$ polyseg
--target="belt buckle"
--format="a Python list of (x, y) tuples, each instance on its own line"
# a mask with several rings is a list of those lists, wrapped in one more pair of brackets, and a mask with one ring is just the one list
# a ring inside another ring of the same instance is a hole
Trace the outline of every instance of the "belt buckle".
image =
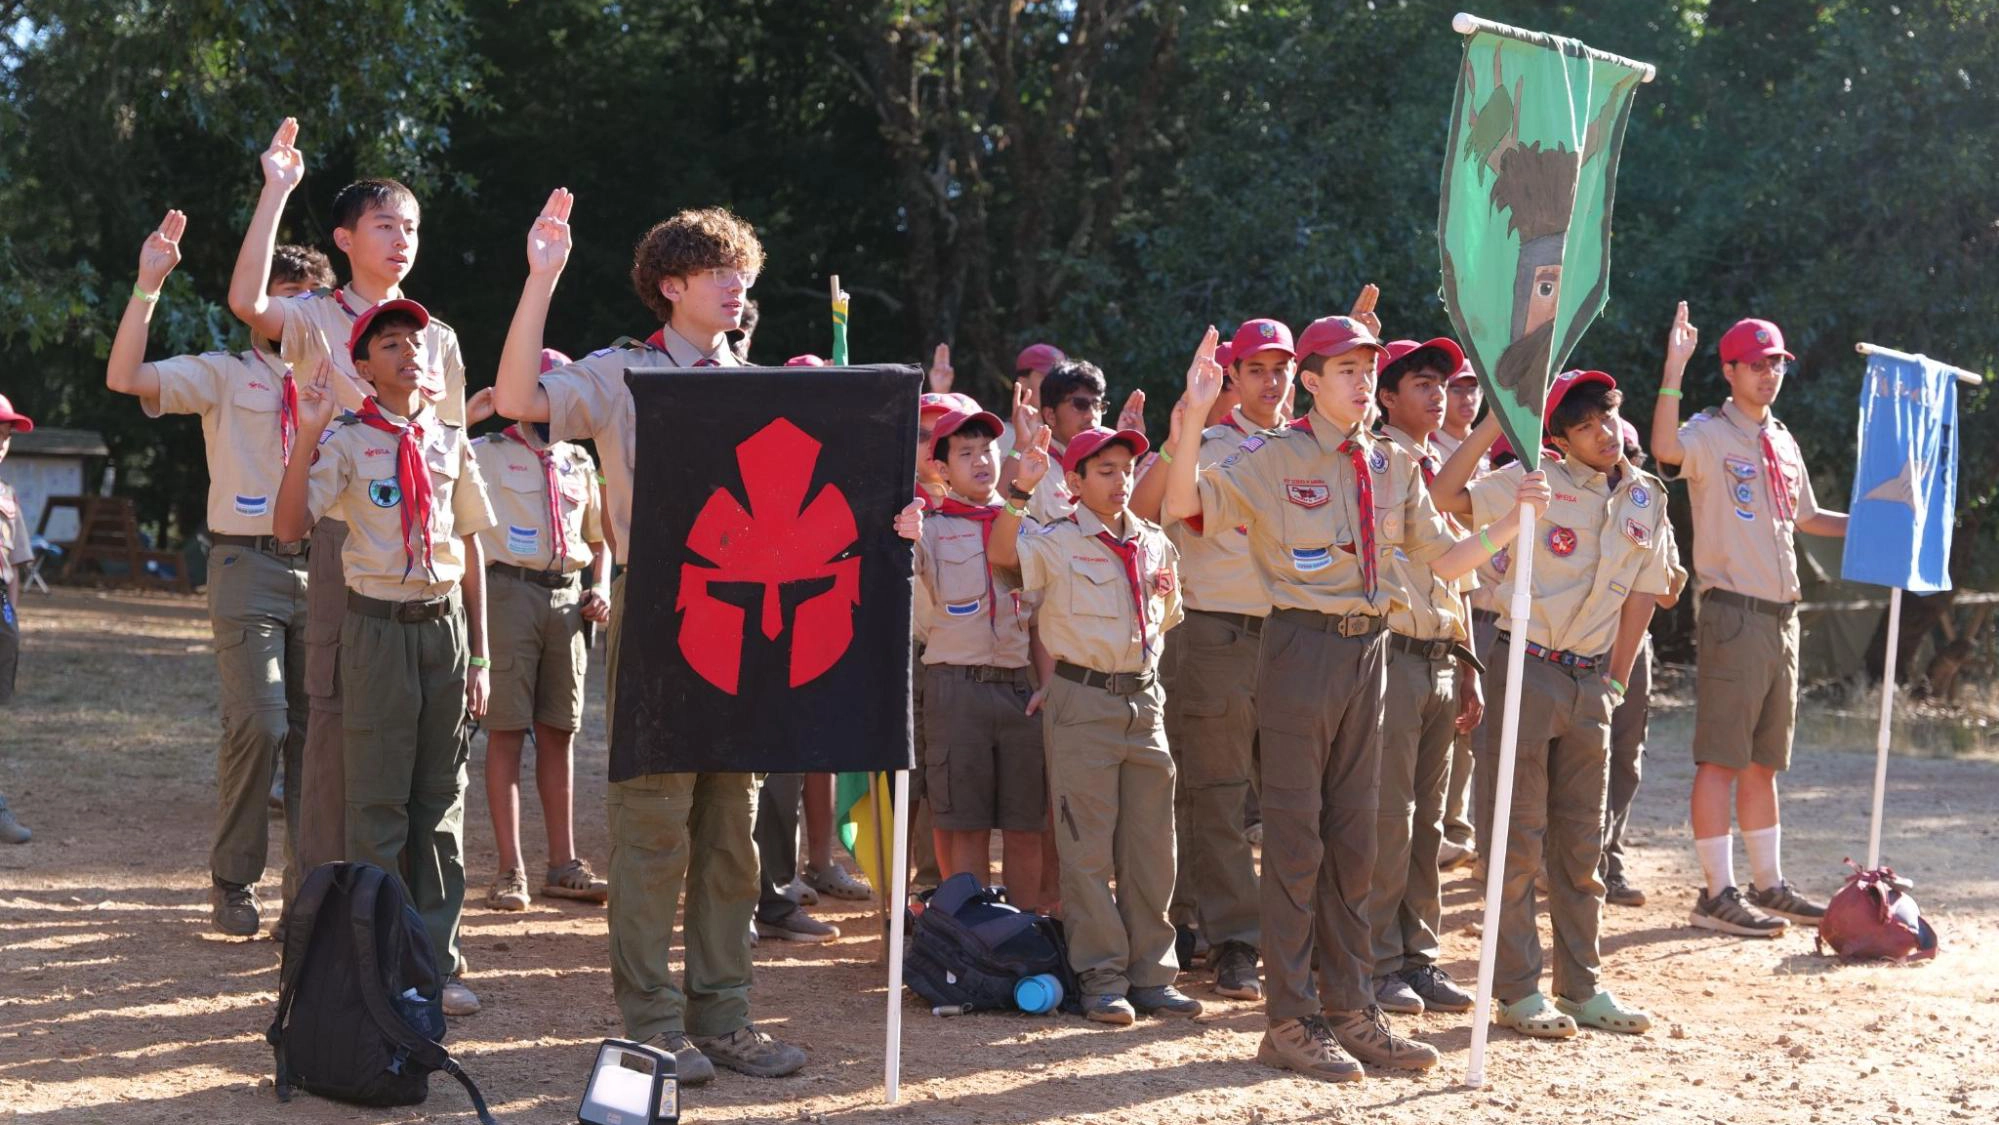
[(1351, 638), (1368, 635), (1373, 629), (1374, 618), (1370, 615), (1355, 612), (1344, 615), (1337, 620), (1337, 632), (1344, 638)]
[(1426, 659), (1433, 661), (1441, 661), (1447, 659), (1450, 655), (1450, 642), (1438, 640), (1427, 641), (1426, 654)]
[(304, 539), (285, 541), (271, 536), (271, 552), (278, 557), (285, 558), (299, 557), (305, 555), (308, 549), (308, 541)]
[(1130, 695), (1137, 694), (1140, 689), (1138, 674), (1130, 673), (1108, 673), (1106, 677), (1104, 687), (1109, 693), (1119, 695)]
[(972, 682), (979, 683), (985, 683), (1002, 682), (998, 673), (1002, 670), (987, 666), (974, 666), (970, 669)]

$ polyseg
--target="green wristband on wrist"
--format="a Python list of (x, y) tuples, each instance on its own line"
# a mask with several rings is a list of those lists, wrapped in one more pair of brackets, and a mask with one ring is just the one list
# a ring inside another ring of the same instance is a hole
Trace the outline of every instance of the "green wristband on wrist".
[(1017, 448), (1009, 451), (1007, 455), (1007, 459), (1017, 460), (1021, 459), (1022, 455), (1021, 451)]
[(1170, 466), (1175, 461), (1170, 452), (1162, 448), (1158, 452), (1158, 456), (1161, 461)]
[(1500, 551), (1490, 538), (1486, 529), (1481, 529), (1479, 533), (1479, 540), (1481, 545), (1489, 556), (1495, 555)]
[(1681, 389), (1676, 387), (1661, 387), (1658, 393), (1662, 397), (1680, 399), (1684, 397)]
[(474, 668), (490, 668), (491, 664), (490, 660), (486, 657), (472, 656), (468, 658), (470, 666)]
[(132, 298), (141, 300), (151, 303), (157, 302), (160, 295), (158, 291), (147, 293), (135, 282), (131, 291)]
[(1621, 697), (1627, 694), (1626, 685), (1622, 682), (1614, 677), (1606, 675), (1606, 681), (1617, 695)]
[(1019, 519), (1027, 518), (1028, 512), (1024, 507), (1017, 507), (1009, 499), (1003, 502), (1003, 509), (1007, 514)]

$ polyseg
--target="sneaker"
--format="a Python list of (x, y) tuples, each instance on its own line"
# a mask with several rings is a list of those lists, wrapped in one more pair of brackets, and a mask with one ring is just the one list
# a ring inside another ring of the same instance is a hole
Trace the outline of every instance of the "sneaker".
[(809, 864), (805, 865), (800, 877), (807, 886), (820, 894), (851, 901), (865, 901), (873, 897), (869, 885), (835, 862), (822, 869)]
[(1747, 899), (1763, 912), (1803, 924), (1816, 927), (1825, 915), (1825, 906), (1800, 895), (1788, 880), (1782, 880), (1773, 888), (1762, 890), (1751, 884)]
[(761, 937), (801, 943), (826, 943), (839, 939), (840, 931), (836, 926), (816, 920), (799, 908), (778, 921), (755, 920), (754, 931)]
[(1323, 1021), (1316, 1017), (1273, 1021), (1268, 1027), (1259, 1045), (1256, 1057), (1259, 1063), (1275, 1068), (1290, 1070), (1305, 1076), (1333, 1082), (1361, 1081), (1364, 1077), (1363, 1067), (1340, 1044)]
[(683, 1086), (700, 1086), (711, 1082), (715, 1075), (714, 1065), (684, 1033), (664, 1033), (646, 1041), (648, 1045), (653, 1046), (673, 1056), (677, 1081)]
[(817, 906), (820, 901), (819, 894), (804, 882), (802, 878), (795, 877), (793, 881), (778, 892), (800, 906)]
[(1385, 1011), (1399, 1014), (1420, 1015), (1425, 1011), (1425, 1001), (1399, 974), (1378, 978), (1374, 984), (1376, 1004)]
[(728, 1035), (694, 1039), (694, 1045), (715, 1064), (755, 1077), (781, 1077), (794, 1073), (806, 1063), (806, 1055), (800, 1048), (775, 1039), (752, 1026), (746, 1026)]
[(525, 875), (521, 869), (515, 868), (500, 872), (487, 893), (484, 904), (490, 909), (513, 912), (524, 911), (530, 903)]
[(460, 976), (454, 975), (448, 979), (442, 991), (441, 999), (444, 1014), (449, 1017), (464, 1017), (481, 1011), (482, 1005), (477, 995), (462, 981)]
[(1158, 986), (1132, 989), (1128, 996), (1129, 1003), (1138, 1011), (1147, 1015), (1182, 1018), (1190, 1018), (1201, 1014), (1203, 1007), (1200, 1001), (1186, 995), (1171, 985)]
[(1084, 997), (1084, 1014), (1088, 1020), (1120, 1026), (1129, 1026), (1135, 1021), (1136, 1011), (1126, 997), (1115, 994), (1095, 994)]
[(1399, 976), (1422, 1001), (1425, 1009), (1434, 1012), (1463, 1013), (1473, 1009), (1475, 998), (1454, 981), (1447, 972), (1435, 965), (1422, 965), (1404, 969)]
[(1440, 1057), (1436, 1049), (1428, 1044), (1396, 1035), (1390, 1029), (1385, 1016), (1379, 1007), (1371, 1007), (1363, 1010), (1327, 1013), (1325, 1019), (1340, 1045), (1364, 1066), (1409, 1070), (1426, 1070), (1437, 1066)]
[(0, 797), (0, 841), (9, 844), (24, 844), (30, 842), (33, 834), (28, 828), (19, 823), (3, 797)]
[(211, 889), (212, 920), (217, 929), (225, 935), (239, 937), (255, 937), (262, 929), (260, 905), (252, 889), (248, 886), (218, 882)]
[(608, 902), (608, 881), (596, 875), (584, 859), (574, 858), (566, 863), (546, 870), (542, 894), (546, 897), (556, 897), (602, 904)]
[(1472, 844), (1446, 840), (1440, 845), (1438, 863), (1439, 871), (1450, 871), (1474, 863), (1477, 858), (1477, 852)]
[(1689, 916), (1689, 923), (1696, 927), (1739, 936), (1769, 938), (1780, 936), (1788, 929), (1789, 920), (1764, 914), (1745, 902), (1738, 887), (1730, 886), (1712, 898), (1701, 892)]
[(1632, 885), (1622, 875), (1608, 877), (1604, 880), (1606, 888), (1605, 899), (1607, 904), (1628, 907), (1639, 907), (1646, 904), (1647, 896), (1643, 890)]
[(1224, 942), (1212, 952), (1210, 958), (1215, 964), (1215, 990), (1220, 996), (1241, 1000), (1260, 1000), (1263, 994), (1258, 975), (1258, 951), (1254, 948), (1242, 942)]

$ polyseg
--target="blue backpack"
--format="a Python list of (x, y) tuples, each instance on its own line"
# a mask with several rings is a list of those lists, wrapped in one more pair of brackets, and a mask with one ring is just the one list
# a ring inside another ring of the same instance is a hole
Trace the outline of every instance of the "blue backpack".
[(904, 979), (908, 987), (933, 1006), (963, 1006), (968, 1010), (1015, 1010), (1014, 987), (1021, 978), (1049, 973), (1062, 981), (1065, 1011), (1079, 1012), (1077, 981), (1069, 965), (1065, 936), (1059, 921), (1021, 910), (1007, 902), (1003, 887), (982, 887), (970, 873), (958, 873), (921, 898), (922, 910), (911, 910), (904, 960)]

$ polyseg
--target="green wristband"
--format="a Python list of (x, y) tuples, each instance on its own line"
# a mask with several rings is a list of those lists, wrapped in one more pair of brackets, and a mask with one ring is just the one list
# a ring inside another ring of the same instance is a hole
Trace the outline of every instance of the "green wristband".
[(1614, 677), (1606, 675), (1605, 677), (1606, 681), (1617, 695), (1621, 697), (1627, 693), (1626, 685)]
[(474, 668), (490, 668), (491, 664), (490, 660), (486, 657), (474, 656), (468, 657), (469, 665)]
[(1021, 451), (1017, 448), (1009, 451), (1006, 458), (1016, 460), (1021, 459), (1022, 455)]
[(1479, 533), (1479, 540), (1481, 545), (1489, 556), (1495, 555), (1500, 551), (1490, 538), (1486, 529), (1481, 529)]
[(1002, 505), (1005, 512), (1017, 519), (1022, 519), (1027, 517), (1028, 513), (1024, 507), (1017, 507), (1009, 500), (1005, 500)]
[(1682, 390), (1676, 387), (1661, 387), (1658, 393), (1661, 397), (1680, 399), (1684, 397)]
[(131, 291), (132, 298), (141, 300), (151, 303), (157, 302), (160, 295), (157, 291), (149, 293), (145, 291), (135, 282)]
[(1170, 452), (1162, 448), (1158, 452), (1158, 457), (1166, 464), (1170, 466), (1175, 461)]

